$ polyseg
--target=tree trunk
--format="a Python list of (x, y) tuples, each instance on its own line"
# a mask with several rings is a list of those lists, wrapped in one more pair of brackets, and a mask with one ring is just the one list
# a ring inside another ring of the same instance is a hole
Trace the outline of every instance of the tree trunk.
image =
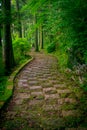
[(43, 26), (41, 26), (41, 49), (44, 49), (43, 37)]
[[(35, 38), (36, 42), (35, 40), (35, 51), (39, 52), (37, 51), (39, 51), (38, 42), (38, 27), (37, 27), (36, 27)], [(35, 16), (35, 22), (36, 26), (37, 26), (37, 16)]]
[(17, 13), (18, 25), (17, 24), (18, 28), (17, 26), (18, 29), (19, 37), (23, 38), (22, 37), (22, 26), (21, 22), (20, 9), (19, 4), (19, 0), (16, 0), (16, 3)]
[(44, 48), (43, 41), (43, 28), (41, 24), (40, 29), (40, 46), (42, 50)]
[(40, 46), (40, 27), (38, 27), (38, 46)]
[(11, 32), (11, 1), (9, 0), (2, 0), (3, 4), (2, 2), (3, 6), (2, 4), (3, 8), (4, 21), (3, 28), (3, 59), (5, 67), (5, 70), (6, 74), (10, 74), (9, 73), (14, 66), (14, 58), (12, 45)]
[(2, 37), (1, 33), (2, 29), (2, 25), (1, 27), (2, 22), (1, 18), (2, 20), (2, 8), (1, 4), (2, 6), (2, 1), (0, 1), (1, 5), (0, 3), (0, 18), (1, 16), (0, 21), (0, 46), (2, 46), (2, 41), (1, 43)]
[(1, 23), (0, 25), (0, 46), (2, 46), (2, 44), (1, 39), (2, 41), (1, 36)]
[(25, 28), (24, 23), (26, 26), (26, 23), (22, 22), (22, 38), (25, 38)]
[(35, 51), (39, 51), (38, 44), (38, 28), (36, 28), (36, 42)]

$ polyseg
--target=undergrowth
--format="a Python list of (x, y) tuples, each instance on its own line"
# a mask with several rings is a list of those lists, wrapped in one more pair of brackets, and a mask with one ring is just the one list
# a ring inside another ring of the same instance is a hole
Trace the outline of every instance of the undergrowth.
[[(17, 39), (13, 40), (13, 46), (15, 61), (15, 63), (16, 65), (14, 69), (13, 67), (12, 73), (14, 70), (15, 68), (16, 69), (16, 67), (20, 66), (20, 65), (30, 59), (31, 59), (31, 56), (29, 54), (30, 46), (27, 40), (25, 39), (19, 38), (15, 38)], [(0, 96), (3, 95), (4, 95), (6, 87), (6, 82), (8, 78), (8, 77), (5, 76), (5, 72), (4, 67), (2, 56), (2, 47), (0, 47)]]

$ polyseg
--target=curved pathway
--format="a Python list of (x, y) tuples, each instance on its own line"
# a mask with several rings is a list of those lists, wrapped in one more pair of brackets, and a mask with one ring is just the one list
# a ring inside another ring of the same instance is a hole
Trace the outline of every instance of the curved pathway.
[(12, 100), (10, 102), (5, 112), (3, 112), (2, 117), (0, 124), (0, 130), (83, 130), (79, 128), (78, 129), (72, 128), (74, 127), (78, 128), (78, 120), (80, 117), (79, 111), (77, 108), (77, 103), (75, 93), (74, 94), (70, 88), (70, 85), (72, 88), (73, 84), (68, 81), (62, 74), (58, 72), (57, 63), (57, 62), (56, 58), (50, 55), (41, 54), (41, 53), (37, 54), (35, 54), (35, 59), (24, 68), (19, 74), (16, 78), (14, 84), (15, 88)]

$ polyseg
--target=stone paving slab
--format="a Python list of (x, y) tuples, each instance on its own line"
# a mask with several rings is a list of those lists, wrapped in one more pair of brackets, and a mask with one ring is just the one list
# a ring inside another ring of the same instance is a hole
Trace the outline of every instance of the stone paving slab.
[(59, 94), (66, 93), (70, 93), (72, 92), (68, 89), (67, 89), (63, 90), (65, 89), (61, 90), (58, 89), (57, 91)]
[(61, 98), (59, 99), (58, 100), (58, 104), (63, 105), (65, 103), (69, 103), (67, 104), (72, 103), (76, 103), (76, 100), (73, 98)]
[(41, 100), (34, 99), (30, 101), (29, 104), (30, 108), (32, 106), (36, 106), (37, 105), (42, 106), (43, 105), (43, 101)]
[(61, 107), (57, 105), (44, 105), (43, 108), (43, 110), (48, 111), (52, 111), (55, 110), (53, 111), (57, 110), (55, 111), (61, 110)]
[(39, 96), (43, 96), (43, 92), (39, 91), (39, 92), (34, 91), (36, 92), (31, 92), (31, 96), (35, 96), (35, 97)]
[(58, 99), (59, 97), (59, 95), (57, 94), (49, 94), (51, 95), (45, 94), (45, 100), (50, 99)]
[(63, 89), (67, 88), (65, 84), (61, 84), (57, 83), (58, 84), (54, 84), (54, 87), (58, 89)]
[(30, 90), (41, 90), (43, 88), (40, 86), (34, 86), (30, 87)]
[(30, 95), (26, 93), (19, 93), (16, 97), (16, 99), (21, 99), (30, 98)]
[(43, 88), (43, 91), (46, 92), (51, 91), (51, 90), (55, 91), (56, 89), (52, 87), (50, 88), (51, 87), (47, 88)]
[(38, 83), (38, 81), (36, 81), (32, 80), (34, 81), (29, 81), (29, 85), (37, 85)]
[(62, 113), (63, 117), (72, 116), (78, 117), (77, 116), (79, 117), (80, 114), (79, 113), (77, 110), (72, 110), (64, 111), (63, 109)]

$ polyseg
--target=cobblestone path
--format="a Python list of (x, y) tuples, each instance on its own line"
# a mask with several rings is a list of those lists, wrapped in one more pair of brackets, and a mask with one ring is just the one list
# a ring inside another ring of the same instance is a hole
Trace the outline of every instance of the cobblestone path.
[(34, 60), (25, 67), (19, 74), (16, 78), (15, 81), (14, 85), (15, 87), (13, 97), (8, 106), (5, 112), (3, 112), (3, 117), (5, 117), (1, 119), (2, 121), (0, 124), (0, 130), (87, 130), (87, 129), (83, 128), (80, 128), (78, 125), (80, 117), (80, 113), (77, 106), (78, 105), (75, 94), (74, 94), (70, 88), (70, 87), (74, 86), (60, 73), (58, 71), (56, 58), (52, 56), (43, 54), (37, 54)]

